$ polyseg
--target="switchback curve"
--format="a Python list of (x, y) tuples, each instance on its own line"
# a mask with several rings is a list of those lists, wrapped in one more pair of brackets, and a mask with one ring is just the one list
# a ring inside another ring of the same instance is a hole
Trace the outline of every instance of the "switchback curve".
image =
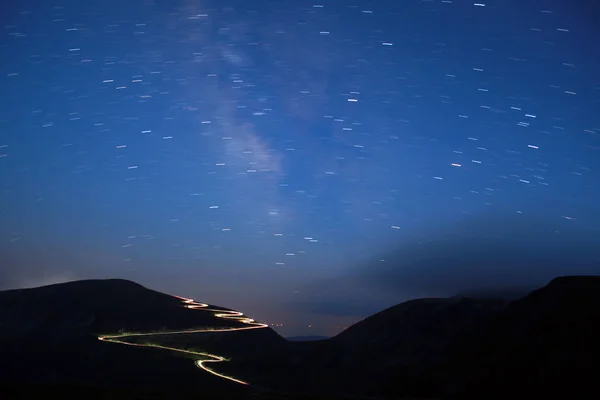
[(210, 363), (216, 363), (226, 361), (224, 357), (212, 354), (181, 349), (154, 344), (144, 344), (128, 342), (124, 340), (129, 337), (148, 336), (160, 336), (180, 334), (191, 334), (207, 332), (227, 332), (254, 329), (259, 329), (268, 327), (269, 325), (257, 322), (253, 319), (244, 316), (243, 313), (237, 311), (209, 308), (209, 304), (200, 303), (196, 302), (192, 299), (176, 296), (175, 297), (180, 299), (186, 308), (214, 313), (214, 316), (218, 318), (234, 320), (249, 326), (234, 328), (212, 328), (156, 332), (143, 332), (116, 334), (98, 336), (98, 340), (103, 341), (138, 347), (151, 347), (204, 357), (205, 359), (195, 361), (196, 366), (216, 376), (244, 385), (249, 383), (217, 372), (207, 367), (205, 364)]

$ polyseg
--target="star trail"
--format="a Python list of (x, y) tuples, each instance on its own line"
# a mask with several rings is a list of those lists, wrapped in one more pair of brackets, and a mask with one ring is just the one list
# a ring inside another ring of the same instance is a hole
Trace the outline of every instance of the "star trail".
[[(592, 9), (578, 11), (569, 1), (474, 2), (462, 1), (252, 1), (167, 1), (91, 2), (26, 0), (10, 4), (2, 14), (0, 141), (0, 283), (2, 289), (97, 277), (123, 277), (165, 292), (186, 294), (200, 301), (237, 309), (288, 334), (331, 334), (372, 312), (414, 296), (451, 294), (479, 283), (491, 286), (498, 271), (509, 271), (504, 285), (532, 283), (553, 274), (599, 270), (600, 174), (600, 53)], [(501, 266), (472, 261), (473, 241), (483, 237), (500, 244), (513, 237), (521, 244), (538, 237), (537, 245), (499, 247), (494, 254), (511, 254)], [(543, 263), (553, 242), (566, 243), (564, 263), (544, 273)], [(453, 246), (416, 247), (451, 238)], [(441, 277), (455, 285), (423, 284)]]

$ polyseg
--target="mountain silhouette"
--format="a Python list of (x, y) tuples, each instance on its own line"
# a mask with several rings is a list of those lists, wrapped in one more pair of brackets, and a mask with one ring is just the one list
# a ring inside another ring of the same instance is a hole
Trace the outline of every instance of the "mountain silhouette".
[(4, 361), (0, 370), (0, 386), (4, 392), (3, 398), (28, 398), (40, 394), (78, 395), (88, 398), (172, 398), (187, 395), (208, 398), (257, 398), (276, 399), (309, 398), (504, 398), (515, 395), (537, 397), (564, 395), (584, 397), (597, 392), (595, 364), (600, 354), (600, 276), (570, 276), (556, 278), (545, 286), (516, 299), (460, 296), (411, 300), (389, 308), (364, 319), (332, 338), (310, 341), (288, 341), (267, 327), (231, 310), (157, 292), (126, 280), (91, 280), (0, 292), (0, 355)]
[[(239, 396), (246, 390), (239, 384), (199, 371), (192, 356), (185, 358), (171, 352), (153, 348), (137, 348), (99, 341), (98, 336), (109, 334), (125, 334), (129, 332), (164, 332), (195, 329), (219, 329), (245, 327), (243, 323), (235, 320), (219, 318), (212, 312), (201, 312), (184, 307), (182, 299), (148, 289), (131, 281), (117, 279), (77, 281), (35, 288), (4, 291), (0, 293), (0, 355), (3, 360), (12, 360), (0, 366), (0, 382), (21, 392), (25, 388), (36, 387), (45, 392), (49, 388), (70, 394), (71, 389), (88, 397), (97, 391), (110, 390), (110, 398), (125, 392), (124, 399), (133, 393), (149, 390), (162, 395), (176, 389), (178, 393), (218, 393), (218, 397)], [(259, 332), (239, 331), (237, 341), (244, 342), (248, 334), (252, 343), (259, 344), (263, 341), (286, 341), (268, 327)], [(169, 335), (131, 338), (130, 342), (168, 342)], [(210, 340), (213, 335), (208, 334), (204, 340)]]

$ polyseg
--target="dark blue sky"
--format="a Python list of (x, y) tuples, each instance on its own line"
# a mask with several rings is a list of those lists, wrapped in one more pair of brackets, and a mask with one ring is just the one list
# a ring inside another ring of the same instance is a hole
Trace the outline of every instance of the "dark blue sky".
[(122, 277), (163, 291), (241, 310), (287, 334), (331, 334), (370, 313), (415, 296), (450, 295), (470, 289), (537, 285), (557, 274), (600, 272), (600, 49), (595, 6), (575, 9), (569, 1), (324, 1), (23, 1), (3, 6), (0, 75), (0, 288), (14, 288), (81, 278)]

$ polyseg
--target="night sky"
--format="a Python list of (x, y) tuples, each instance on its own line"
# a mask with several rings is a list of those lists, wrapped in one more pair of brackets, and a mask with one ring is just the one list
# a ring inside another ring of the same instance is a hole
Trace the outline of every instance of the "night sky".
[(0, 289), (26, 287), (77, 279), (118, 277), (133, 280), (154, 289), (240, 310), (271, 325), (283, 335), (332, 334), (374, 312), (413, 297), (448, 296), (475, 290), (510, 290), (542, 285), (557, 274), (600, 273), (600, 48), (600, 9), (566, 0), (422, 1), (141, 1), (24, 0), (4, 2), (0, 14)]

